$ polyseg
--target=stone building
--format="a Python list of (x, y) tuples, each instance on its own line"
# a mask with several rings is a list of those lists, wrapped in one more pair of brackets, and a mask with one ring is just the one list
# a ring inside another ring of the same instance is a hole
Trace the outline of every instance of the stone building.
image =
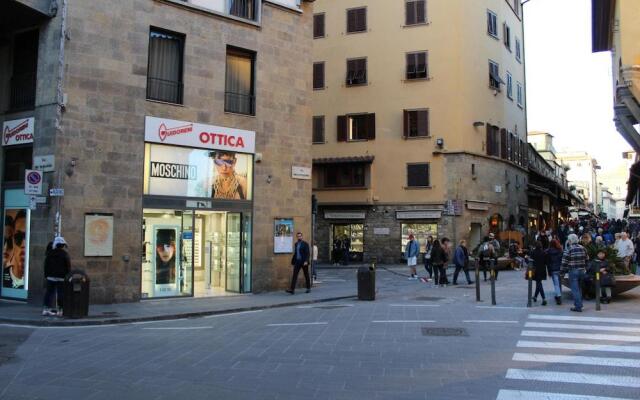
[[(5, 218), (2, 297), (41, 302), (43, 287), (43, 261), (46, 244), (59, 232), (67, 239), (73, 267), (85, 270), (91, 278), (91, 302), (100, 303), (136, 301), (142, 298), (206, 296), (282, 289), (290, 278), (291, 236), (296, 230), (311, 235), (311, 200), (309, 128), (311, 124), (311, 70), (299, 66), (312, 63), (312, 4), (295, 0), (139, 0), (117, 1), (52, 0), (9, 0), (0, 4), (0, 118), (3, 125), (2, 169), (2, 208)], [(44, 176), (40, 195), (25, 195), (25, 170), (41, 170), (29, 175), (29, 180)]]
[(469, 239), (472, 248), (488, 233), (527, 225), (527, 156), (522, 8), (519, 0), (413, 0), (399, 1), (317, 0), (314, 7), (313, 81), (313, 135), (314, 193), (319, 201), (315, 232), (321, 260), (341, 261), (341, 251), (332, 256), (334, 243), (348, 244), (350, 261), (367, 261), (374, 257), (383, 262), (399, 262), (409, 234), (414, 233), (423, 245), (428, 235), (454, 240)]

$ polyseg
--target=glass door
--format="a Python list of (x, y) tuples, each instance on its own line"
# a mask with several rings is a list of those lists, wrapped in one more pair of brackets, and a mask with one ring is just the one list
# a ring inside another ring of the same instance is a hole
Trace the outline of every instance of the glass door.
[(227, 231), (226, 254), (226, 290), (230, 292), (240, 293), (241, 289), (240, 282), (240, 278), (242, 274), (242, 269), (241, 265), (242, 259), (241, 237), (242, 229), (242, 217), (241, 213), (227, 213)]
[(193, 275), (195, 235), (194, 230), (194, 211), (182, 211), (182, 229), (179, 248), (180, 248), (181, 261), (178, 272), (178, 289), (180, 295), (193, 295)]

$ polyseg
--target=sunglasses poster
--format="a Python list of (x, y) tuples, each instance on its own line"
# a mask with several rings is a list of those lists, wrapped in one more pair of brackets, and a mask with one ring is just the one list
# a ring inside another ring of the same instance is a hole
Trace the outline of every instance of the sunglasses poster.
[(148, 161), (146, 166), (145, 175), (145, 193), (155, 195), (179, 196), (209, 198), (225, 200), (251, 200), (252, 176), (252, 155), (223, 150), (206, 150), (147, 144)]
[(2, 273), (2, 297), (26, 298), (27, 294), (28, 270), (28, 249), (29, 227), (29, 211), (25, 209), (6, 209), (4, 215), (3, 244)]

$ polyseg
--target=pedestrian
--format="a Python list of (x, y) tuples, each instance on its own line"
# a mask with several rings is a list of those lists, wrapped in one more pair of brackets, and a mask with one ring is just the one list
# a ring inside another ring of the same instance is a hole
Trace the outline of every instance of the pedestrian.
[(340, 264), (341, 254), (341, 242), (340, 238), (336, 236), (333, 241), (332, 250), (332, 261), (334, 266), (338, 266)]
[(448, 261), (446, 253), (439, 240), (438, 239), (434, 239), (432, 251), (431, 256), (432, 263), (434, 271), (434, 283), (435, 287), (439, 287), (441, 285), (446, 285), (442, 282), (446, 279), (444, 266)]
[(561, 305), (562, 302), (561, 275), (560, 271), (562, 262), (563, 250), (561, 243), (555, 239), (550, 242), (550, 248), (546, 251), (548, 272), (552, 279), (553, 285), (554, 285), (555, 299), (557, 305)]
[(615, 248), (618, 253), (618, 257), (622, 259), (625, 269), (629, 268), (631, 257), (634, 252), (634, 247), (632, 242), (629, 238), (627, 232), (622, 232), (620, 235), (620, 240), (616, 244)]
[(410, 270), (410, 275), (409, 280), (417, 280), (418, 278), (416, 269), (417, 263), (417, 258), (419, 254), (419, 245), (415, 238), (413, 234), (409, 234), (408, 238), (409, 240), (405, 247), (405, 256), (408, 266)]
[(46, 288), (44, 298), (42, 316), (63, 316), (63, 285), (66, 275), (71, 271), (70, 258), (66, 250), (67, 244), (63, 237), (59, 236), (54, 239), (51, 245), (51, 250), (47, 252), (44, 265), (44, 274), (46, 282)]
[(309, 272), (309, 263), (310, 253), (309, 244), (303, 240), (303, 236), (301, 232), (297, 232), (297, 241), (295, 245), (294, 252), (291, 260), (291, 264), (293, 268), (293, 274), (290, 288), (286, 292), (294, 295), (298, 276), (300, 269), (303, 271), (306, 283), (306, 293), (310, 293), (311, 286)]
[(481, 268), (483, 272), (484, 281), (486, 282), (487, 278), (487, 271), (490, 265), (493, 252), (494, 252), (493, 245), (491, 244), (490, 237), (486, 236), (483, 241), (479, 248), (479, 259)]
[(494, 270), (494, 280), (498, 280), (498, 259), (500, 251), (500, 243), (496, 238), (494, 234), (495, 233), (489, 233), (490, 243), (493, 249), (493, 252), (490, 258), (490, 260), (492, 264), (491, 266)]
[(469, 255), (468, 250), (466, 244), (466, 240), (461, 240), (458, 247), (456, 249), (454, 257), (455, 269), (453, 277), (453, 285), (457, 285), (457, 280), (460, 270), (463, 270), (468, 284), (472, 284), (473, 283), (470, 278), (468, 269), (469, 265)]
[(543, 244), (541, 241), (537, 241), (531, 258), (532, 258), (534, 268), (534, 272), (533, 279), (535, 280), (536, 286), (533, 298), (531, 299), (536, 303), (538, 294), (540, 294), (542, 301), (542, 305), (546, 306), (547, 304), (543, 286), (542, 281), (547, 279), (547, 257), (543, 248)]
[(586, 266), (588, 259), (587, 253), (584, 247), (579, 244), (579, 237), (575, 234), (570, 234), (567, 240), (568, 245), (563, 255), (562, 262), (562, 269), (569, 272), (570, 287), (574, 300), (574, 307), (571, 308), (571, 311), (578, 312), (582, 312), (583, 305), (582, 300), (581, 285), (585, 278), (586, 270)]
[(446, 257), (445, 262), (443, 266), (445, 272), (441, 276), (441, 284), (447, 285), (450, 283), (448, 279), (447, 272), (449, 265), (449, 261), (453, 261), (453, 252), (450, 240), (444, 236), (441, 240), (441, 246), (444, 251)]
[(433, 278), (433, 267), (431, 261), (431, 253), (433, 245), (433, 236), (429, 235), (427, 239), (425, 246), (424, 263), (425, 269), (429, 276), (428, 280)]
[(615, 284), (615, 278), (608, 262), (606, 259), (606, 254), (604, 250), (598, 250), (597, 257), (592, 263), (591, 271), (593, 275), (594, 284), (596, 278), (595, 273), (600, 272), (601, 301), (601, 302), (606, 304), (610, 303), (611, 297), (611, 289)]
[(348, 265), (348, 264), (350, 260), (350, 250), (351, 242), (350, 238), (346, 235), (345, 235), (342, 241), (343, 251), (343, 256), (342, 254), (343, 260), (343, 265)]
[(321, 283), (317, 278), (317, 274), (316, 269), (318, 258), (318, 251), (317, 242), (315, 241), (313, 242), (312, 251), (312, 266), (311, 264), (312, 270), (312, 274), (313, 284)]

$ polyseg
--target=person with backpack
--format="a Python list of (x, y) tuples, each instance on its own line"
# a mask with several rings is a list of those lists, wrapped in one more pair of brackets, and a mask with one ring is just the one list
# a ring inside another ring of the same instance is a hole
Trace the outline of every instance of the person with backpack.
[(438, 239), (434, 239), (433, 246), (431, 255), (431, 259), (434, 271), (434, 283), (435, 287), (439, 287), (441, 285), (447, 285), (443, 282), (446, 282), (446, 272), (444, 266), (448, 261), (447, 255), (445, 250)]
[[(63, 316), (63, 286), (65, 277), (70, 271), (71, 266), (70, 262), (70, 258), (65, 248), (67, 244), (64, 238), (59, 236), (55, 238), (51, 246), (51, 250), (47, 250), (44, 266), (44, 273), (46, 281), (46, 287), (42, 315), (45, 316)], [(54, 304), (58, 307), (53, 307)]]
[(432, 279), (433, 277), (433, 268), (431, 260), (431, 253), (433, 246), (433, 236), (428, 236), (427, 241), (425, 245), (424, 264), (426, 272), (430, 275), (428, 279)]
[(487, 272), (490, 267), (491, 261), (493, 257), (495, 250), (491, 241), (490, 237), (488, 236), (484, 238), (482, 243), (479, 248), (479, 259), (481, 268), (483, 273), (483, 277), (485, 282), (487, 281)]

